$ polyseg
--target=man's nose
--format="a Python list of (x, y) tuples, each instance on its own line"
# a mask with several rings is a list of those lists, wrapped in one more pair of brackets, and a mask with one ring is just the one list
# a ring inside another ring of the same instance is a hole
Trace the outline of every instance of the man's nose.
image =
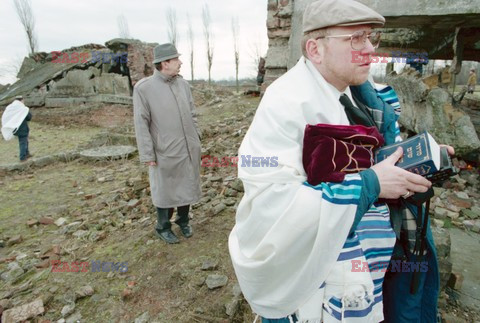
[(367, 38), (365, 43), (365, 47), (362, 51), (362, 54), (370, 54), (374, 53), (376, 49), (375, 48), (372, 44), (369, 38)]

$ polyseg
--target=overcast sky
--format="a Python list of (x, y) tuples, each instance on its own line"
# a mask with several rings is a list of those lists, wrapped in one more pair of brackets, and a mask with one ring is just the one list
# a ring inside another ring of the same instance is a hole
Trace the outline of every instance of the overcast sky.
[[(212, 79), (227, 79), (235, 77), (235, 70), (231, 24), (232, 17), (238, 17), (240, 28), (240, 77), (251, 77), (256, 75), (253, 58), (256, 46), (265, 55), (268, 44), (266, 28), (267, 0), (92, 0), (72, 1), (50, 0), (31, 0), (36, 23), (35, 28), (39, 44), (39, 51), (50, 52), (90, 43), (104, 44), (109, 40), (119, 36), (117, 18), (121, 15), (126, 16), (131, 37), (147, 42), (163, 43), (168, 41), (166, 17), (168, 7), (175, 9), (177, 16), (179, 37), (177, 46), (183, 62), (181, 73), (186, 79), (190, 79), (189, 48), (187, 37), (187, 12), (191, 17), (195, 41), (195, 78), (208, 78), (202, 20), (202, 5), (208, 4), (212, 21), (212, 29), (214, 48), (212, 71)], [(0, 0), (0, 84), (10, 83), (16, 79), (11, 66), (19, 64), (28, 53), (28, 45), (24, 30), (16, 14), (12, 0)]]

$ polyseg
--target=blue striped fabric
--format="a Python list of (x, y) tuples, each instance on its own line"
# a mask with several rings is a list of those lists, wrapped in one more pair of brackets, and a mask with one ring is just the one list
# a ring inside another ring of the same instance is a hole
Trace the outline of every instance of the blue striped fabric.
[[(354, 308), (350, 307), (343, 309), (341, 298), (332, 295), (323, 305), (325, 322), (341, 322), (343, 317), (345, 322), (359, 323), (367, 320), (369, 315), (377, 315), (381, 311), (382, 293), (382, 286), (385, 273), (382, 269), (386, 267), (390, 260), (396, 238), (390, 224), (388, 207), (384, 204), (375, 204), (367, 211), (357, 226), (355, 233), (347, 238), (338, 257), (337, 261), (349, 261), (361, 259), (366, 259), (366, 264), (360, 264), (359, 268), (370, 271), (374, 289), (373, 297), (367, 302)], [(342, 183), (324, 183), (314, 186), (306, 182), (303, 184), (316, 190), (322, 190), (322, 199), (334, 204), (344, 205), (349, 204), (358, 205), (362, 187), (362, 181), (359, 174), (348, 174)], [(319, 288), (324, 288), (328, 285), (324, 282)]]
[(401, 110), (398, 97), (395, 91), (394, 90), (391, 86), (386, 86), (386, 87), (380, 90), (376, 89), (377, 95), (385, 102), (389, 104), (394, 108), (395, 114), (399, 116), (401, 112)]
[(356, 174), (347, 174), (343, 182), (339, 183), (321, 183), (315, 186), (305, 182), (303, 184), (316, 190), (322, 190), (322, 199), (323, 199), (333, 204), (337, 204), (344, 205), (351, 204), (358, 205), (361, 192), (362, 185), (362, 181), (360, 175)]
[(398, 122), (395, 122), (395, 133), (394, 131), (395, 137), (395, 143), (403, 141), (402, 140), (402, 139), (400, 135), (400, 128)]
[[(382, 286), (385, 272), (390, 260), (395, 240), (395, 234), (390, 226), (389, 213), (387, 206), (383, 204), (379, 204), (371, 207), (359, 223), (357, 227), (354, 235), (347, 239), (337, 260), (341, 261), (358, 259), (358, 257), (365, 256), (374, 286), (374, 290), (373, 301), (354, 308), (346, 308), (343, 312), (344, 321), (349, 322), (361, 322), (367, 319), (374, 309), (378, 307), (377, 312), (381, 307), (378, 305), (383, 301), (382, 290)], [(324, 310), (324, 315), (328, 317), (328, 322), (338, 321), (342, 322), (342, 311), (343, 305), (339, 297), (333, 296), (329, 300), (327, 305), (323, 304)], [(364, 264), (360, 264), (357, 268), (368, 270)]]

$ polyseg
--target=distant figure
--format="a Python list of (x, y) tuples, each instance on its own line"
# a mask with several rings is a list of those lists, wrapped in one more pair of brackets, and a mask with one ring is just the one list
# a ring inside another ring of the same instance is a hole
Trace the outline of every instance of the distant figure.
[(467, 92), (471, 94), (473, 94), (475, 90), (476, 82), (477, 84), (477, 79), (475, 69), (472, 68), (470, 71), (469, 76), (467, 83)]
[(156, 236), (170, 244), (179, 242), (177, 236), (172, 232), (170, 220), (176, 207), (178, 215), (175, 223), (179, 225), (182, 235), (187, 238), (191, 237), (193, 233), (192, 228), (189, 224), (189, 211), (190, 205), (198, 201), (201, 195), (200, 180), (200, 160), (201, 154), (200, 131), (198, 127), (193, 99), (189, 84), (179, 74), (181, 64), (180, 55), (173, 44), (169, 43), (155, 46), (153, 63), (155, 67), (153, 75), (140, 80), (134, 87), (133, 97), (135, 129), (140, 161), (149, 166), (149, 175), (152, 201), (157, 210)]
[(31, 113), (29, 112), (29, 108), (24, 105), (22, 96), (17, 96), (11, 104), (7, 106), (2, 116), (2, 125), (1, 132), (6, 141), (12, 139), (14, 135), (18, 137), (20, 154), (19, 153), (20, 161), (24, 162), (32, 156), (29, 151), (29, 140), (28, 142), (29, 130), (28, 121), (30, 121), (32, 117)]
[(257, 85), (260, 86), (261, 86), (264, 81), (265, 69), (265, 58), (261, 57), (259, 63), (258, 68), (257, 81)]

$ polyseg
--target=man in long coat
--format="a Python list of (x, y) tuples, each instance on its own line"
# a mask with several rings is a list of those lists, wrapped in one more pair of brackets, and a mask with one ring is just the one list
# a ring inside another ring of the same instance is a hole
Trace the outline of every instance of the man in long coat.
[(200, 141), (200, 133), (197, 122), (194, 103), (189, 84), (178, 74), (182, 63), (174, 45), (167, 43), (154, 48), (154, 63), (156, 67), (152, 76), (142, 79), (135, 85), (133, 96), (135, 129), (140, 161), (148, 165), (152, 200), (157, 210), (157, 220), (156, 232), (159, 237), (168, 243), (179, 243), (178, 239), (171, 229), (170, 220), (173, 214), (173, 208), (177, 207), (177, 217), (175, 221), (180, 227), (182, 234), (187, 238), (192, 237), (192, 229), (189, 223), (189, 212), (190, 204), (197, 202), (201, 194), (199, 173), (201, 148)]

